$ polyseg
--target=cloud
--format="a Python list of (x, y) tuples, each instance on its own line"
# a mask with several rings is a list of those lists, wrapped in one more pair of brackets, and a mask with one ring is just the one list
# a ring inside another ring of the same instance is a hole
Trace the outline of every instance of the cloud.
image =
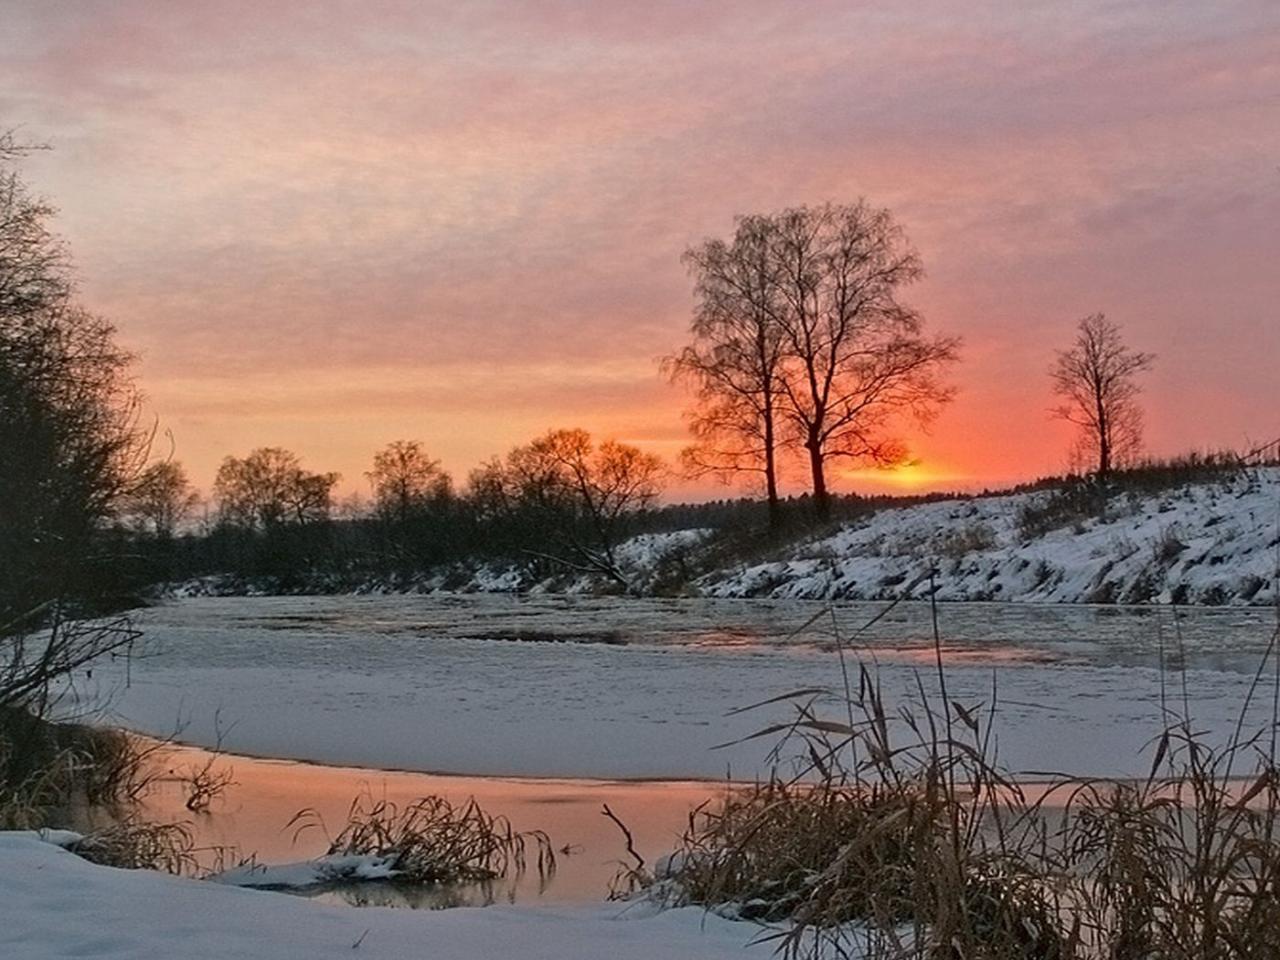
[[(154, 4), (135, 0), (0, 4), (0, 124), (17, 123), (58, 149), (31, 162), (27, 175), (62, 207), (61, 224), (81, 264), (84, 296), (144, 352), (143, 378), (159, 411), (184, 423), (182, 443), (210, 462), (237, 438), (270, 430), (275, 441), (350, 460), (386, 422), (408, 430), (414, 404), (436, 410), (429, 425), (457, 462), (483, 446), (477, 432), (512, 434), (495, 422), (495, 408), (524, 429), (584, 413), (675, 448), (681, 397), (642, 372), (682, 340), (692, 286), (678, 260), (685, 246), (731, 229), (734, 214), (864, 194), (894, 209), (921, 250), (931, 275), (910, 294), (937, 326), (968, 339), (961, 398), (919, 447), (950, 474), (1011, 476), (1056, 468), (1060, 438), (1044, 429), (1046, 359), (1080, 314), (1104, 308), (1162, 356), (1151, 394), (1153, 442), (1170, 449), (1245, 428), (1249, 408), (1275, 401), (1267, 356), (1280, 348), (1274, 323), (1274, 225), (1280, 202), (1280, 133), (1272, 120), (1280, 88), (1280, 8), (1265, 2), (1077, 3), (924, 2), (894, 9), (842, 3), (388, 2)], [(341, 449), (311, 423), (341, 422)], [(1205, 403), (1196, 408), (1184, 383), (1203, 383)], [(1213, 350), (1230, 359), (1220, 368), (1203, 360)]]

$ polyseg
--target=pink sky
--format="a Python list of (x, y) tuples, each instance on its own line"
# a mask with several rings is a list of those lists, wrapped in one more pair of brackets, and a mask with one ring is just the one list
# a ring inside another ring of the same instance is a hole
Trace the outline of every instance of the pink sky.
[(1280, 436), (1280, 3), (923, 1), (911, 4), (611, 2), (130, 2), (126, 0), (0, 0), (0, 124), (56, 147), (26, 164), (26, 177), (61, 208), (59, 223), (79, 263), (84, 301), (116, 320), (156, 414), (197, 483), (206, 487), (222, 455), (282, 444), (357, 490), (374, 449), (395, 438), (419, 438), (461, 478), (474, 463), (552, 426), (580, 425), (673, 456), (684, 442), (683, 396), (659, 378), (656, 359), (682, 345), (693, 299), (679, 253), (707, 236), (729, 234), (736, 214), (863, 196), (893, 209), (922, 253), (929, 276), (908, 294), (936, 329), (965, 338), (958, 397), (927, 436), (912, 435), (927, 483), (974, 488), (1061, 470), (1069, 436), (1051, 420), (1047, 367), (1079, 316), (1101, 310), (1122, 323), (1133, 345), (1159, 354), (1147, 386), (1149, 447), (1156, 453), (1259, 442)]

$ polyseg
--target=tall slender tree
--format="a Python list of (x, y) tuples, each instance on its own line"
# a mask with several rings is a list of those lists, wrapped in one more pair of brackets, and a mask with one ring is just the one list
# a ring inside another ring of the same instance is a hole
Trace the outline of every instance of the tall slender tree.
[(684, 451), (682, 459), (688, 475), (716, 474), (726, 481), (734, 474), (755, 473), (763, 480), (770, 526), (776, 529), (780, 521), (778, 480), (780, 375), (782, 356), (779, 291), (770, 246), (773, 224), (764, 216), (740, 217), (731, 244), (715, 238), (685, 252), (684, 261), (695, 279), (696, 308), (691, 328), (693, 343), (664, 360), (664, 370), (673, 381), (691, 384), (698, 402), (688, 415), (695, 443)]
[(834, 459), (888, 466), (906, 460), (906, 447), (890, 428), (904, 414), (925, 423), (954, 395), (941, 374), (957, 357), (958, 339), (925, 333), (922, 316), (899, 300), (899, 290), (923, 275), (920, 259), (889, 212), (859, 200), (854, 204), (791, 208), (771, 218), (770, 254), (780, 302), (782, 410), (789, 442), (803, 453), (809, 464), (816, 514), (823, 520), (831, 515), (827, 468)]
[(1058, 352), (1050, 372), (1054, 391), (1063, 401), (1054, 411), (1054, 416), (1078, 427), (1077, 453), (1092, 460), (1097, 479), (1105, 481), (1116, 467), (1134, 459), (1142, 448), (1143, 414), (1138, 399), (1140, 393), (1139, 374), (1149, 370), (1155, 360), (1153, 354), (1131, 350), (1125, 343), (1119, 326), (1100, 312), (1079, 320), (1075, 341), (1069, 349)]

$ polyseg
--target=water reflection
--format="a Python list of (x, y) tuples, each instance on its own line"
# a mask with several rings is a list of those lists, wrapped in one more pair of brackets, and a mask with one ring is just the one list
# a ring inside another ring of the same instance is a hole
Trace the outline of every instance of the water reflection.
[[(638, 852), (650, 863), (676, 846), (692, 809), (726, 789), (720, 784), (696, 781), (639, 781), (512, 779), (439, 775), (328, 766), (226, 755), (212, 758), (214, 772), (231, 769), (233, 783), (204, 814), (187, 811), (180, 772), (209, 762), (210, 754), (195, 747), (176, 746), (166, 751), (162, 766), (174, 776), (160, 780), (145, 799), (145, 815), (161, 822), (183, 821), (192, 832), (203, 869), (228, 868), (251, 857), (259, 864), (275, 865), (312, 859), (327, 852), (328, 838), (342, 828), (353, 800), (363, 792), (401, 805), (426, 795), (439, 795), (459, 805), (472, 796), (488, 814), (506, 816), (516, 831), (543, 830), (549, 835), (556, 853), (556, 870), (543, 878), (532, 865), (523, 874), (487, 883), (434, 888), (382, 883), (328, 885), (299, 891), (304, 895), (335, 903), (433, 909), (523, 901), (578, 902), (603, 900), (625, 852), (623, 836), (601, 811), (606, 802), (632, 830)], [(325, 827), (297, 831), (289, 822), (304, 806), (314, 809)]]

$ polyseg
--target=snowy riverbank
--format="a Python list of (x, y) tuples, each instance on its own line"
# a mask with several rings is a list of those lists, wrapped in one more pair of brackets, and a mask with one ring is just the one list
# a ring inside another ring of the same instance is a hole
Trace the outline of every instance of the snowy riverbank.
[(427, 955), (434, 960), (475, 960), (492, 956), (530, 960), (651, 960), (654, 956), (704, 960), (772, 955), (770, 946), (746, 947), (759, 928), (724, 920), (694, 908), (658, 912), (612, 904), (578, 907), (495, 907), (430, 911), (332, 907), (278, 893), (242, 889), (145, 871), (126, 871), (95, 865), (29, 834), (0, 833), (0, 870), (5, 878), (0, 903), (0, 956), (35, 960), (87, 956), (103, 960), (262, 960), (317, 960), (358, 957), (362, 960), (396, 960)]
[(1222, 604), (1275, 605), (1277, 598), (1276, 575), (1280, 542), (1280, 468), (1261, 468), (1207, 483), (1192, 484), (1152, 494), (1126, 494), (1112, 497), (1103, 516), (1083, 517), (1031, 537), (1022, 518), (1047, 504), (1054, 490), (1004, 496), (947, 500), (878, 512), (831, 535), (796, 546), (776, 560), (713, 573), (699, 581), (700, 592), (709, 596), (871, 600), (927, 596), (929, 568), (937, 569), (937, 598), (949, 601), (976, 601), (1218, 605)]
[[(702, 597), (879, 600), (927, 596), (929, 571), (934, 570), (938, 598), (953, 601), (1270, 606), (1277, 601), (1277, 570), (1280, 541), (1280, 468), (1268, 467), (1224, 474), (1218, 479), (1146, 493), (1120, 493), (1108, 499), (1105, 510), (1058, 517), (1053, 523), (1029, 524), (1027, 518), (1050, 510), (1060, 492), (1050, 489), (1007, 495), (948, 499), (879, 510), (828, 533), (727, 566), (707, 551), (716, 549), (711, 530), (699, 529), (643, 534), (618, 547), (619, 567), (636, 594), (673, 593)], [(618, 582), (579, 574), (539, 579), (512, 565), (459, 565), (396, 579), (322, 574), (296, 581), (286, 589), (273, 582), (214, 576), (184, 582), (162, 591), (169, 597), (258, 596), (280, 594), (512, 593), (583, 595), (620, 590)]]

